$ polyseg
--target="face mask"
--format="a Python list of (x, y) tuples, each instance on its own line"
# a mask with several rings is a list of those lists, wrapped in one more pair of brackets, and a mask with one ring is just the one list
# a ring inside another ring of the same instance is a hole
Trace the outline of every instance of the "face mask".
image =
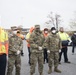
[(16, 34), (17, 32), (18, 31), (13, 31), (13, 34)]
[(44, 31), (44, 33), (48, 33), (48, 31)]
[(56, 30), (52, 30), (52, 33), (56, 33)]

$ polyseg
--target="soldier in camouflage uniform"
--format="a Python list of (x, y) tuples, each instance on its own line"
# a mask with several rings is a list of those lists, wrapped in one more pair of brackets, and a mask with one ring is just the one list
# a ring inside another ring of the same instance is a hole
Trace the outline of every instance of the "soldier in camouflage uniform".
[(21, 38), (16, 35), (16, 31), (12, 31), (12, 33), (9, 38), (9, 46), (8, 59), (8, 64), (7, 75), (12, 75), (12, 72), (15, 65), (16, 69), (15, 75), (20, 75), (21, 63), (21, 54), (20, 53), (23, 47), (22, 48), (23, 44), (22, 46), (23, 43)]
[(30, 53), (31, 51), (30, 61), (31, 65), (30, 66), (30, 75), (33, 75), (35, 72), (36, 63), (38, 62), (38, 66), (39, 74), (42, 75), (43, 75), (43, 51), (42, 47), (44, 40), (44, 38), (42, 32), (40, 30), (40, 25), (35, 25), (35, 29), (31, 34), (29, 39), (30, 45)]
[(48, 36), (45, 41), (45, 46), (47, 47), (48, 57), (48, 63), (49, 69), (48, 74), (51, 74), (52, 70), (53, 60), (54, 62), (54, 71), (60, 73), (62, 72), (58, 69), (59, 60), (58, 62), (59, 56), (59, 49), (61, 49), (61, 42), (59, 37), (56, 33), (56, 30), (53, 26), (51, 29), (51, 32)]

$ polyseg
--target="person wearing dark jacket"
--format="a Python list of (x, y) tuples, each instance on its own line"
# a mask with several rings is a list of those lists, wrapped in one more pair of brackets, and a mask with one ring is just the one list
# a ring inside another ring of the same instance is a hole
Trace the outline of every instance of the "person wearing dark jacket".
[(76, 31), (72, 36), (71, 38), (72, 42), (72, 54), (74, 54), (74, 52), (76, 44)]
[[(48, 63), (48, 59), (47, 48), (44, 48), (44, 65), (46, 61), (47, 64)], [(49, 33), (48, 28), (44, 28), (43, 34), (45, 39), (47, 38), (45, 37), (47, 37)]]

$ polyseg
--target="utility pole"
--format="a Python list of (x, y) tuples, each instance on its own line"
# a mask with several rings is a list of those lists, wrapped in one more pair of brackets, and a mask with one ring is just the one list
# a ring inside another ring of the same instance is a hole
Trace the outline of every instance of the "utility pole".
[(58, 32), (58, 19), (57, 15), (55, 15), (56, 23), (56, 28)]
[(56, 28), (58, 32), (59, 24), (58, 26), (59, 22), (59, 17), (61, 16), (56, 14), (55, 16), (56, 22)]

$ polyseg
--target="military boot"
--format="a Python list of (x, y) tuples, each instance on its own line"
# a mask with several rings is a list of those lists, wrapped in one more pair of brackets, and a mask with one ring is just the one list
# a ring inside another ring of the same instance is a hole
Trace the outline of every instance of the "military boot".
[(48, 74), (51, 74), (52, 72), (52, 68), (50, 67), (48, 71)]
[(61, 73), (61, 72), (56, 66), (54, 69), (55, 72)]
[(30, 73), (30, 75), (33, 75), (33, 73)]
[(40, 75), (43, 75), (43, 73), (40, 73)]

